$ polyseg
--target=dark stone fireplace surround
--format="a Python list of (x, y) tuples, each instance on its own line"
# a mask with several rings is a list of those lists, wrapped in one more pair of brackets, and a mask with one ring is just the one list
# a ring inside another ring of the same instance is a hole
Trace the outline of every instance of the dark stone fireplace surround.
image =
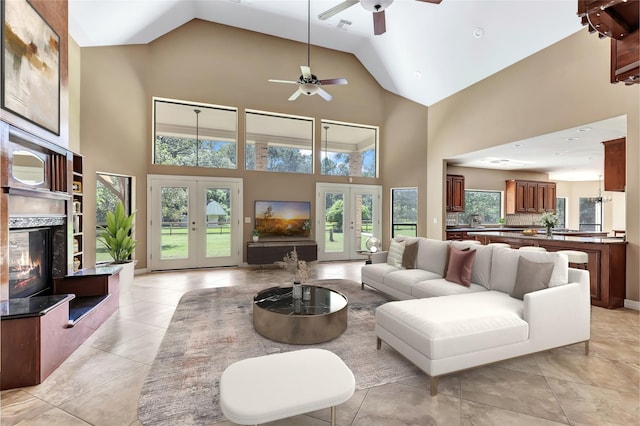
[[(10, 231), (35, 228), (45, 228), (50, 230), (50, 242), (47, 263), (51, 267), (50, 281), (48, 286), (51, 290), (53, 286), (53, 279), (67, 275), (67, 217), (65, 213), (65, 200), (50, 199), (35, 197), (26, 197), (22, 195), (9, 195), (9, 216), (8, 223)], [(9, 256), (11, 257), (11, 247), (9, 247)]]

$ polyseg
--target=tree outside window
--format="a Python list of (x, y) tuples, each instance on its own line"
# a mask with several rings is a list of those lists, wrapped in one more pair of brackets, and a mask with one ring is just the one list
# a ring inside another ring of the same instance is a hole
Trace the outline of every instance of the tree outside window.
[(482, 224), (494, 224), (498, 223), (498, 219), (502, 217), (502, 193), (498, 191), (472, 190), (465, 190), (465, 212), (460, 214), (459, 223), (469, 223), (469, 217), (471, 214), (475, 214), (479, 215)]
[(394, 188), (392, 191), (392, 238), (398, 236), (417, 236), (417, 217), (418, 213), (417, 200), (417, 188)]

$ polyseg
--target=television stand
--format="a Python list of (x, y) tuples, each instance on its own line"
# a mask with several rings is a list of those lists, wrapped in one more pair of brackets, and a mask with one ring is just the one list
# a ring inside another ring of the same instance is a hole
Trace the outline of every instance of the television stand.
[(295, 248), (297, 252), (299, 260), (303, 260), (308, 262), (317, 260), (317, 245), (316, 241), (304, 240), (289, 240), (285, 241), (269, 241), (247, 242), (247, 263), (251, 265), (261, 265), (272, 264), (277, 261), (280, 261)]

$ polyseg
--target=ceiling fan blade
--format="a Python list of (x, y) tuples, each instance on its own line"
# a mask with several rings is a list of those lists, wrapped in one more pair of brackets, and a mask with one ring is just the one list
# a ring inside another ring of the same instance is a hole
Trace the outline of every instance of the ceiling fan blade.
[(332, 100), (332, 96), (327, 92), (322, 89), (323, 88), (318, 87), (317, 90), (317, 94), (327, 101), (331, 101)]
[(347, 79), (343, 78), (338, 78), (334, 79), (331, 79), (319, 80), (319, 83), (323, 85), (343, 85), (348, 84), (348, 83)]
[(373, 13), (374, 33), (374, 35), (380, 35), (386, 32), (385, 12), (384, 10), (382, 11)]
[(416, 0), (418, 1), (430, 3), (435, 4), (440, 4), (442, 0)]
[(302, 93), (298, 90), (296, 90), (288, 99), (289, 101), (293, 101), (297, 99), (301, 94)]
[(331, 17), (340, 12), (360, 2), (357, 0), (346, 0), (318, 15), (319, 20), (326, 20)]
[(312, 74), (309, 66), (301, 66), (300, 69), (301, 67), (302, 76), (306, 79), (312, 79)]
[(298, 84), (298, 82), (296, 81), (283, 80), (273, 79), (269, 79), (268, 82), (280, 83), (293, 84)]

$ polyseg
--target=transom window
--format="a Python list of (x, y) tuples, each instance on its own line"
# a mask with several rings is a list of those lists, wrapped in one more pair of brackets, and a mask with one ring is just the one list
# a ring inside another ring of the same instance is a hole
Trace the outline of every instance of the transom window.
[(245, 170), (313, 174), (313, 132), (314, 118), (278, 114), (259, 111), (247, 110), (245, 116), (246, 135), (245, 140)]
[(233, 169), (237, 169), (237, 109), (234, 108), (164, 99), (154, 98), (154, 141), (153, 164), (198, 167)]
[(322, 119), (322, 135), (320, 155), (321, 159), (321, 175), (377, 177), (377, 160), (378, 128), (374, 126), (369, 126), (336, 122)]

